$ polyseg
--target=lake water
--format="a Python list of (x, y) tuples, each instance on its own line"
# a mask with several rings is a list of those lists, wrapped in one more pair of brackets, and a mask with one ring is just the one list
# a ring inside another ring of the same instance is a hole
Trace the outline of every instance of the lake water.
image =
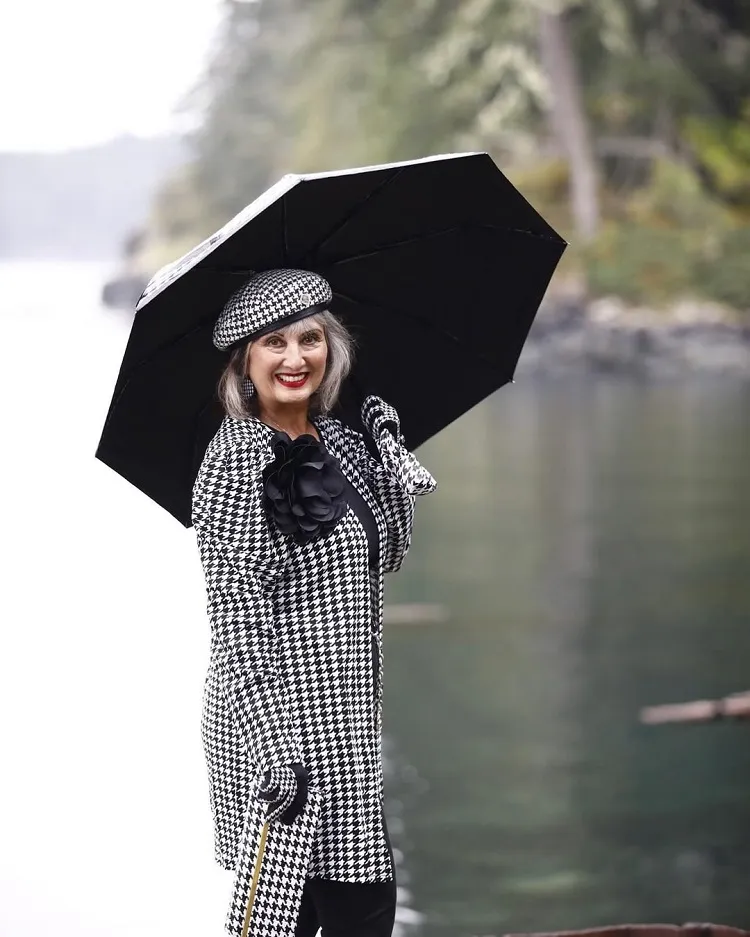
[[(711, 920), (750, 926), (750, 724), (640, 727), (640, 706), (750, 689), (750, 391), (737, 385), (691, 382), (645, 385), (629, 381), (529, 382), (518, 379), (423, 447), (419, 454), (440, 482), (439, 492), (419, 501), (413, 546), (400, 574), (388, 578), (388, 601), (440, 603), (444, 621), (390, 626), (387, 631), (385, 712), (388, 814), (402, 861), (403, 933), (421, 937), (463, 937), (647, 920)], [(205, 770), (199, 736), (200, 692), (209, 650), (202, 582), (193, 536), (93, 457), (129, 326), (126, 318), (99, 308), (97, 295), (106, 266), (38, 264), (0, 264), (2, 419), (5, 432), (3, 568), (6, 574), (0, 653), (3, 774), (0, 783), (0, 934), (142, 937), (176, 933), (220, 937), (232, 878), (213, 863)]]
[(385, 726), (402, 758), (401, 782), (391, 793), (404, 818), (404, 849), (415, 903), (426, 915), (424, 937), (453, 937), (643, 921), (708, 920), (750, 926), (750, 723), (645, 727), (637, 721), (640, 706), (750, 689), (750, 394), (746, 388), (704, 382), (656, 384), (603, 380), (516, 384), (500, 391), (419, 451), (439, 482), (439, 492), (420, 501), (412, 551), (390, 589), (390, 600), (440, 602), (446, 607), (445, 622), (395, 626), (388, 631)]

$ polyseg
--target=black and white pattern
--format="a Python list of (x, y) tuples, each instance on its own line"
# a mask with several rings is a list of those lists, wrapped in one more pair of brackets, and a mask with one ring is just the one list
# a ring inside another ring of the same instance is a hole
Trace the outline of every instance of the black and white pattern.
[(375, 441), (383, 466), (400, 483), (404, 490), (413, 495), (427, 494), (435, 490), (436, 482), (432, 476), (404, 446), (404, 440), (397, 411), (377, 395), (369, 395), (364, 401), (361, 408), (361, 414), (363, 425)]
[(328, 537), (299, 545), (270, 524), (262, 507), (261, 469), (273, 458), (270, 443), (275, 431), (255, 418), (241, 421), (226, 417), (208, 448), (194, 487), (193, 518), (206, 580), (211, 631), (211, 657), (205, 684), (202, 726), (214, 819), (216, 860), (225, 868), (234, 870), (251, 788), (270, 767), (301, 763), (310, 770), (310, 786), (321, 794), (321, 817), (306, 874), (348, 882), (388, 881), (394, 876), (382, 824), (383, 785), (381, 756), (383, 573), (398, 571), (411, 543), (415, 498), (410, 490), (434, 490), (434, 480), (409, 452), (393, 440), (388, 463), (400, 454), (405, 469), (394, 474), (369, 455), (362, 436), (331, 417), (314, 420), (326, 448), (339, 460), (343, 472), (372, 510), (378, 529), (380, 562), (370, 572), (366, 533), (351, 507)]
[(313, 272), (293, 269), (281, 268), (255, 274), (233, 293), (218, 318), (213, 331), (213, 343), (218, 348), (224, 350), (261, 329), (275, 323), (283, 326), (283, 320), (312, 306), (330, 304), (332, 297), (331, 287), (325, 278)]
[(272, 822), (268, 824), (268, 830), (260, 863), (255, 894), (252, 894), (252, 882), (260, 852), (261, 835), (266, 822), (260, 804), (252, 803), (247, 811), (231, 898), (225, 922), (225, 931), (232, 937), (242, 937), (249, 908), (249, 925), (244, 937), (290, 937), (294, 932), (306, 876), (307, 858), (316, 834), (320, 812), (320, 797), (317, 792), (311, 790), (304, 810), (291, 826)]
[(261, 834), (267, 821), (258, 801), (251, 801), (245, 817), (232, 893), (223, 930), (232, 937), (242, 937), (249, 906), (249, 927), (244, 937), (289, 937), (294, 931), (307, 875), (307, 858), (312, 847), (320, 820), (320, 796), (317, 791), (311, 790), (305, 808), (290, 827), (282, 823), (269, 823), (254, 896), (252, 892), (253, 877), (260, 853)]

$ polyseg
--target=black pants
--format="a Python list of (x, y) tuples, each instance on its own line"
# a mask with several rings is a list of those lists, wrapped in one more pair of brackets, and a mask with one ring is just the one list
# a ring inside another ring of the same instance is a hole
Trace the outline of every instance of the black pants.
[(395, 919), (396, 897), (396, 882), (353, 883), (311, 878), (305, 882), (301, 907), (294, 937), (314, 937), (320, 926), (323, 937), (391, 937)]
[(396, 899), (395, 863), (384, 814), (382, 820), (384, 833), (389, 852), (393, 877), (392, 881), (367, 883), (352, 883), (316, 878), (308, 878), (304, 886), (302, 900), (294, 937), (314, 937), (320, 927), (323, 937), (391, 937), (395, 919)]

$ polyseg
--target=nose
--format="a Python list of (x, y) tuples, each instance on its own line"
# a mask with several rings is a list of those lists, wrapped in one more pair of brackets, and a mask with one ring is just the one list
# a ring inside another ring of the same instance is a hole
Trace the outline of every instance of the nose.
[(304, 367), (304, 359), (301, 347), (298, 343), (293, 341), (288, 343), (284, 360), (284, 364), (290, 371), (299, 370)]

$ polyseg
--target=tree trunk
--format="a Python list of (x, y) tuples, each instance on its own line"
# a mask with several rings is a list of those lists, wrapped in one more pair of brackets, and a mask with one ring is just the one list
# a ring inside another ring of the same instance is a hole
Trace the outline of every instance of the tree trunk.
[(585, 241), (590, 241), (596, 234), (599, 223), (599, 205), (597, 187), (597, 169), (593, 149), (590, 141), (577, 68), (572, 52), (564, 13), (551, 13), (539, 12), (539, 33), (541, 58), (550, 83), (551, 95), (551, 123), (560, 145), (568, 160), (570, 175), (570, 200), (577, 233)]

